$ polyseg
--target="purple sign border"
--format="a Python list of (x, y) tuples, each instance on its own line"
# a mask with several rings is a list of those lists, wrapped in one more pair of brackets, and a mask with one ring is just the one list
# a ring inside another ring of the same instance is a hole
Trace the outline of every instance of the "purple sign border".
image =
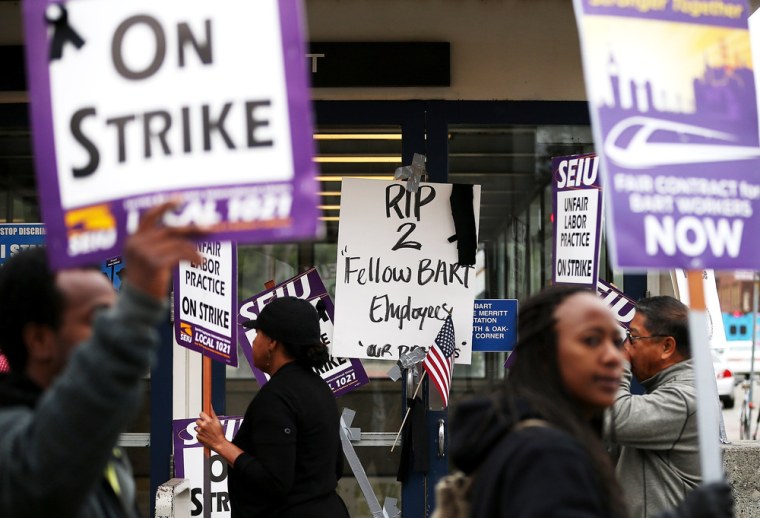
[[(179, 478), (186, 478), (185, 467), (184, 450), (192, 448), (202, 448), (203, 446), (200, 442), (190, 446), (186, 446), (182, 435), (187, 429), (188, 425), (195, 422), (197, 418), (186, 418), (184, 419), (176, 419), (172, 421), (172, 438), (174, 457), (173, 461), (174, 463), (175, 476)], [(235, 434), (239, 429), (240, 425), (242, 424), (243, 416), (226, 416), (218, 416), (225, 431), (229, 425), (229, 421), (234, 421), (238, 423), (235, 427)]]
[(602, 279), (598, 279), (595, 291), (605, 304), (609, 306), (619, 325), (626, 329), (628, 329), (632, 320), (635, 315), (636, 306), (636, 302), (623, 293), (623, 292), (611, 284)]
[[(595, 227), (596, 241), (594, 253), (595, 261), (593, 276), (593, 282), (588, 284), (578, 284), (593, 288), (597, 284), (599, 272), (599, 265), (602, 235), (603, 190), (600, 184), (600, 172), (597, 176), (593, 187), (576, 188), (572, 187), (566, 187), (561, 189), (557, 187), (557, 181), (558, 167), (561, 162), (568, 159), (593, 157), (600, 162), (601, 169), (601, 158), (595, 153), (587, 153), (583, 154), (552, 157), (552, 214), (556, 217), (553, 225), (552, 262), (552, 283), (557, 285), (556, 276), (557, 236), (557, 214), (558, 192), (577, 190), (590, 190), (596, 188), (599, 192), (599, 198), (597, 206), (596, 224)], [(576, 284), (574, 283), (561, 283), (564, 284)]]
[(661, 10), (651, 9), (637, 12), (635, 6), (625, 7), (590, 5), (590, 0), (582, 0), (584, 14), (604, 16), (616, 16), (632, 18), (637, 18), (692, 23), (696, 23), (716, 26), (740, 28), (746, 26), (746, 20), (749, 15), (748, 6), (741, 0), (722, 0), (722, 4), (729, 4), (743, 7), (743, 13), (734, 19), (711, 15), (703, 15), (696, 17), (686, 13), (681, 13), (673, 11), (673, 4), (671, 0), (660, 0), (665, 8)]
[[(126, 200), (145, 197), (155, 193), (146, 192), (139, 195), (93, 205), (107, 205), (114, 216), (117, 232), (116, 244), (109, 248), (70, 257), (67, 250), (67, 232), (59, 189), (52, 115), (51, 87), (48, 60), (48, 25), (45, 19), (45, 9), (57, 0), (23, 0), (23, 10), (26, 45), (27, 82), (29, 86), (30, 110), (37, 181), (41, 212), (48, 232), (47, 243), (51, 267), (57, 269), (96, 262), (120, 254), (126, 237), (126, 215), (123, 205)], [(203, 238), (208, 239), (266, 243), (297, 239), (313, 238), (318, 235), (322, 227), (318, 220), (316, 174), (317, 168), (313, 161), (314, 145), (312, 133), (311, 100), (305, 57), (306, 45), (302, 37), (303, 20), (299, 0), (277, 0), (279, 8), (284, 70), (287, 94), (294, 176), (293, 180), (287, 183), (293, 187), (293, 200), (290, 226), (278, 229), (263, 228), (258, 230), (213, 232)], [(200, 190), (195, 188), (178, 191), (172, 194)], [(277, 184), (245, 184), (264, 186)], [(232, 189), (238, 186), (223, 186)]]
[[(239, 316), (243, 305), (257, 300), (271, 294), (279, 290), (282, 292), (280, 296), (286, 295), (299, 297), (309, 301), (319, 298), (323, 300), (330, 321), (334, 323), (334, 305), (315, 267), (304, 272), (240, 302), (238, 309)], [(360, 360), (355, 358), (346, 358), (350, 362), (344, 369), (328, 378), (323, 378), (330, 387), (336, 397), (339, 397), (370, 382), (368, 376)], [(246, 329), (242, 327), (242, 321), (238, 321), (238, 340), (259, 385), (263, 386), (268, 380), (264, 372), (255, 367), (252, 355), (251, 347), (246, 336)], [(303, 293), (293, 292), (282, 289), (288, 285), (296, 286), (298, 280), (305, 277), (309, 284), (310, 292), (307, 297), (302, 297)], [(343, 385), (334, 387), (333, 383), (337, 383), (341, 377), (352, 377)]]

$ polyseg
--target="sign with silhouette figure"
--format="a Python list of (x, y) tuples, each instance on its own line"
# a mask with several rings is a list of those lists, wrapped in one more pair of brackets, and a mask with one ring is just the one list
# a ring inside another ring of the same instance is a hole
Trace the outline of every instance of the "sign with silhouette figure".
[(37, 178), (51, 261), (56, 268), (92, 263), (120, 255), (124, 238), (135, 231), (142, 213), (169, 199), (180, 202), (165, 218), (166, 225), (198, 224), (210, 230), (207, 239), (244, 242), (269, 242), (317, 237), (320, 233), (308, 83), (299, 0), (222, 0), (212, 3), (194, 0), (112, 2), (108, 0), (37, 1), (24, 2), (27, 66)]

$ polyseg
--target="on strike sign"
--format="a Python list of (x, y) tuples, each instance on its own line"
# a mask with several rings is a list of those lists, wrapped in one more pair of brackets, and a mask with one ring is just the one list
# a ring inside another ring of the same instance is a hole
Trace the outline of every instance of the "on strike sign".
[(196, 246), (203, 260), (197, 264), (185, 261), (179, 263), (174, 276), (174, 324), (175, 338), (178, 344), (201, 353), (228, 365), (237, 366), (237, 350), (235, 338), (236, 317), (234, 309), (237, 302), (237, 248), (233, 242), (203, 241)]
[(318, 230), (309, 98), (298, 0), (289, 0), (151, 1), (72, 0), (65, 3), (31, 0), (24, 2), (29, 77), (38, 179), (52, 261), (58, 268), (118, 255), (124, 237), (135, 230), (141, 213), (171, 197), (183, 201), (165, 220), (170, 225), (196, 223), (209, 227), (215, 239), (243, 241), (276, 241), (317, 236)]
[(553, 282), (579, 284), (595, 287), (598, 276), (598, 264), (601, 236), (602, 196), (598, 175), (598, 157), (594, 154), (552, 158), (553, 182), (553, 212), (555, 216), (554, 241)]

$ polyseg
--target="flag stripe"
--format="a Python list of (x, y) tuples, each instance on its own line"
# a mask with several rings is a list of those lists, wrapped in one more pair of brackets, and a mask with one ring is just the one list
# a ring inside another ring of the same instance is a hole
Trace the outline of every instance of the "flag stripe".
[(449, 367), (448, 366), (449, 362), (440, 357), (437, 351), (431, 354), (431, 361), (425, 365), (426, 370), (433, 379), (437, 388), (443, 399), (446, 405), (448, 401), (448, 394), (450, 387)]
[(435, 386), (442, 398), (445, 408), (448, 404), (451, 383), (453, 366), (453, 354), (455, 350), (454, 328), (451, 316), (448, 316), (445, 321), (434, 342), (431, 346), (423, 362), (423, 367), (429, 375)]

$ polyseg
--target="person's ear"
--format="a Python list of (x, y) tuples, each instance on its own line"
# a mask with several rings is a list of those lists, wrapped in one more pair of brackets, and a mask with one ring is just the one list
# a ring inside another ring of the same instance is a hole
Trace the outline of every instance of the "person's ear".
[(676, 341), (672, 336), (668, 336), (664, 338), (662, 344), (663, 350), (661, 354), (661, 359), (665, 360), (674, 359), (674, 357), (677, 353)]
[(22, 332), (24, 342), (27, 348), (29, 360), (33, 360), (37, 362), (46, 362), (52, 359), (56, 353), (54, 332), (46, 325), (30, 322), (25, 325)]

